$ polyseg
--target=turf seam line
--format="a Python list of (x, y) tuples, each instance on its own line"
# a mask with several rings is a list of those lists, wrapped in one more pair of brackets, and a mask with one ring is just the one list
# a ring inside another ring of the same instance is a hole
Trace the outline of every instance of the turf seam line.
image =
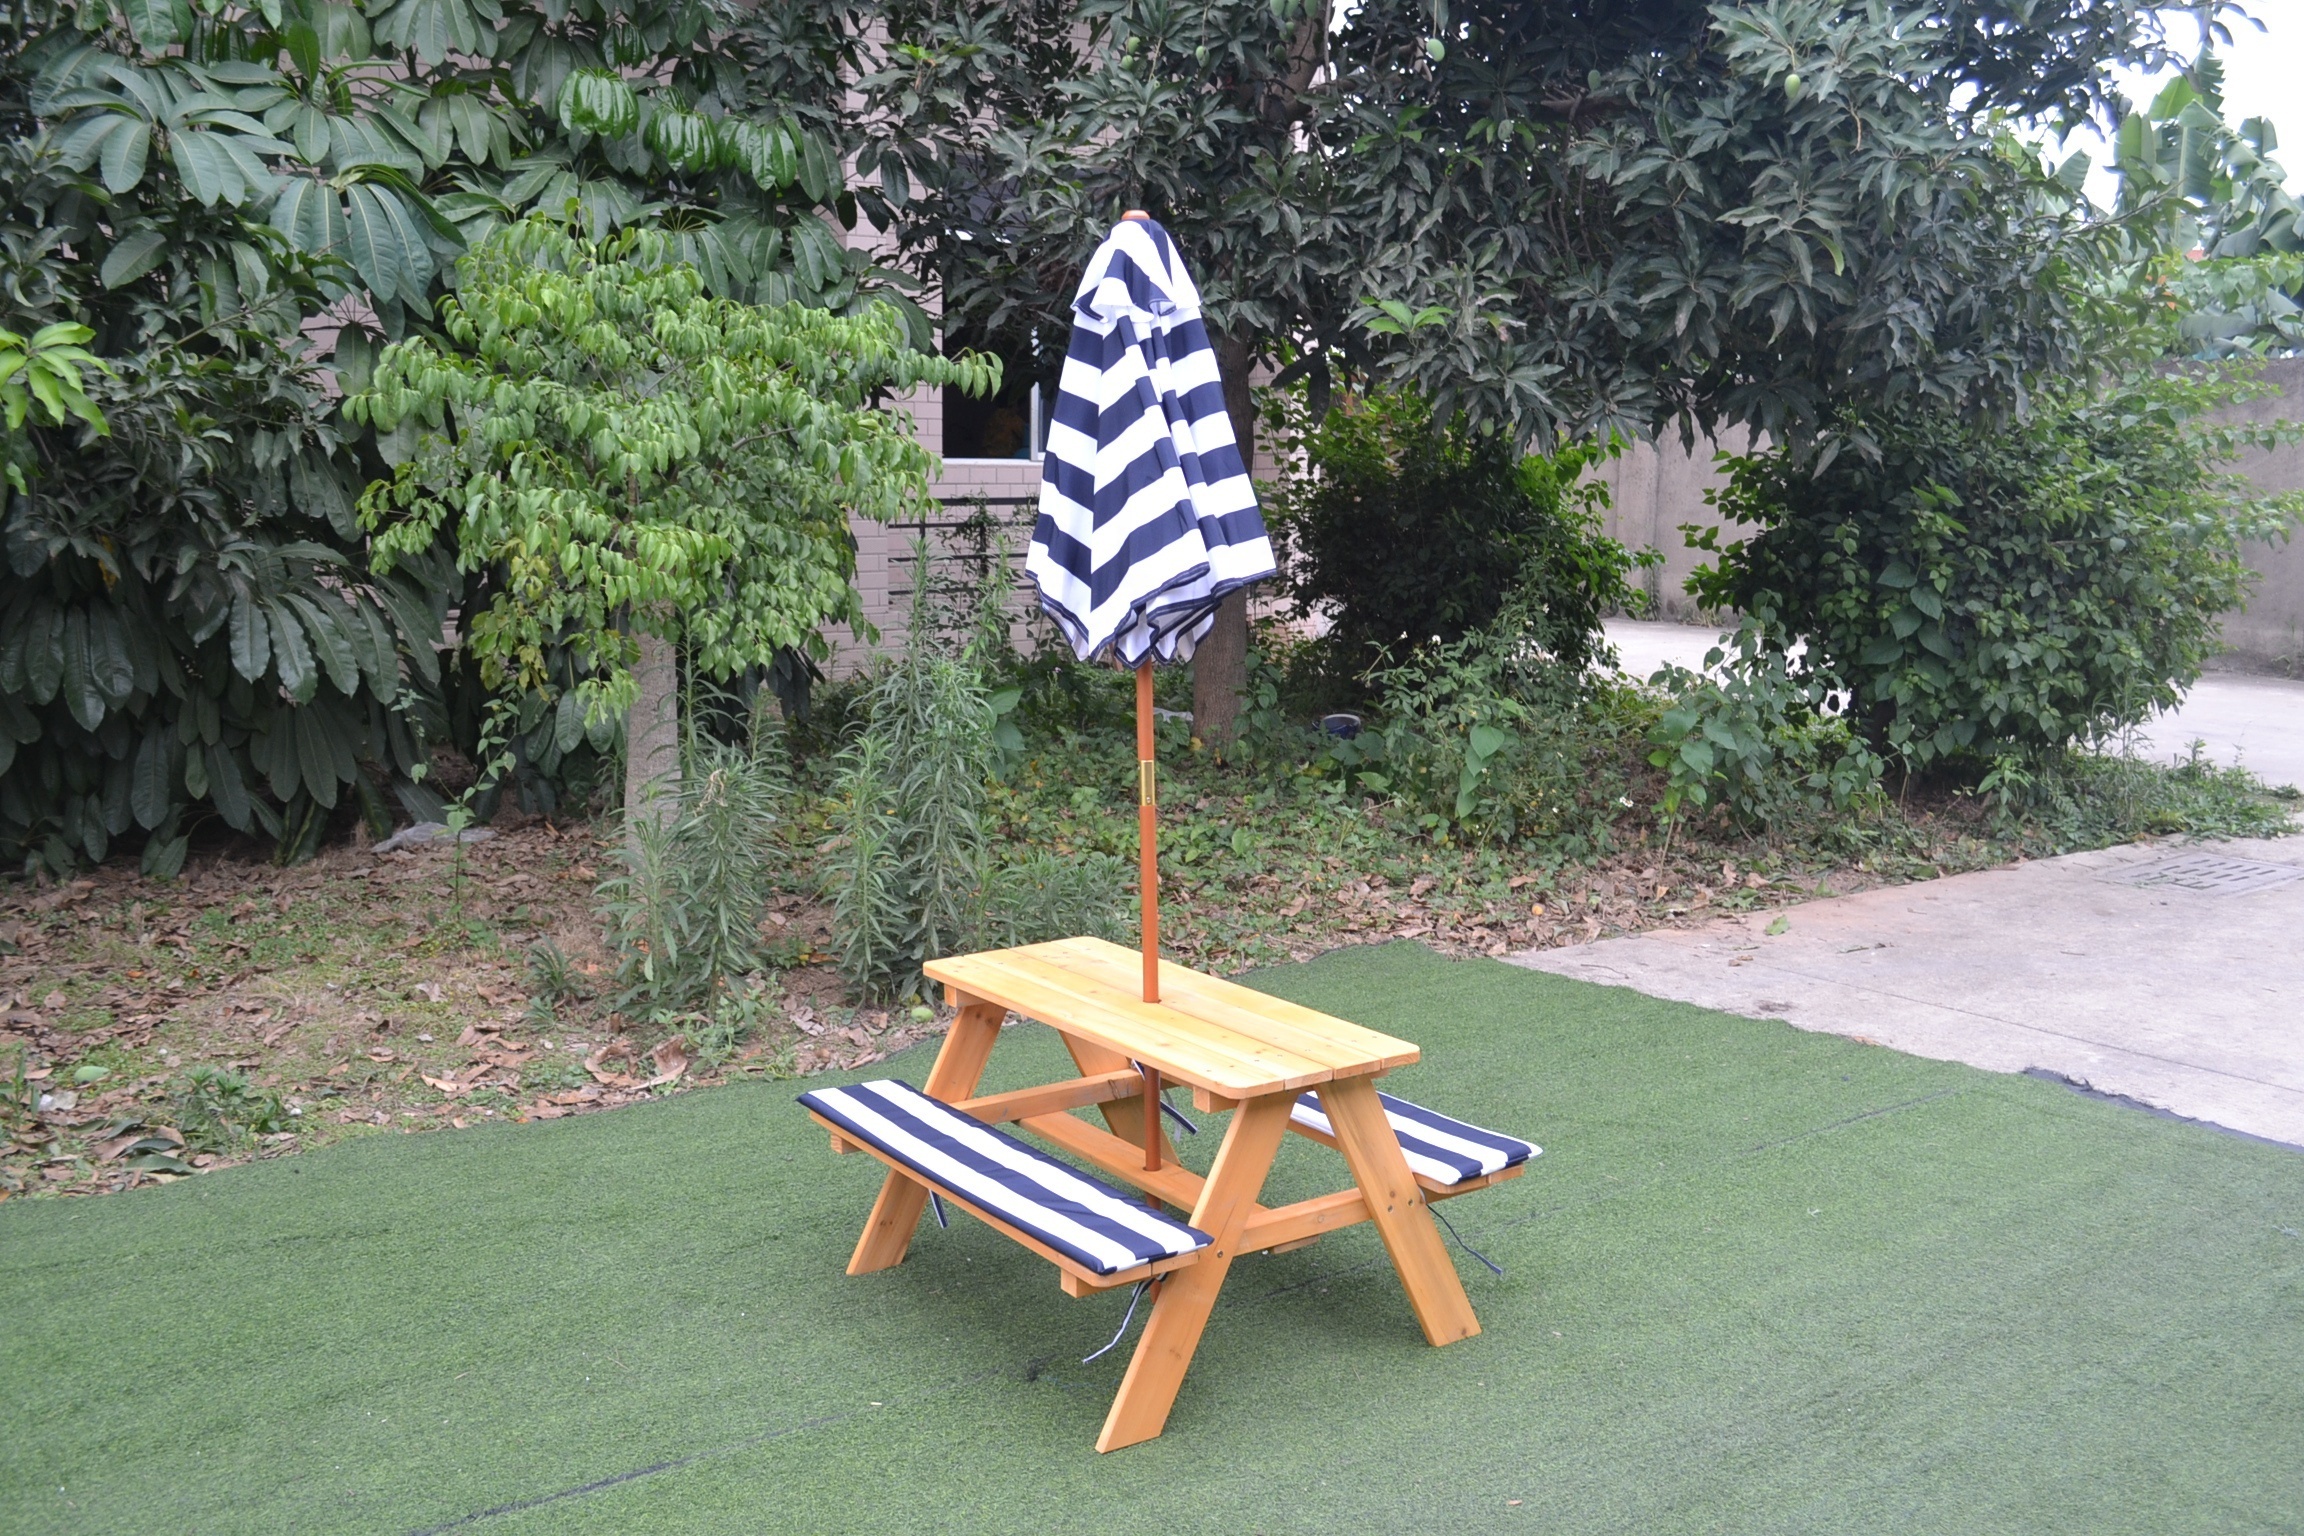
[[(735, 1442), (618, 1473), (586, 1484), (499, 1505), (412, 1531), (409, 1536), (437, 1536), (504, 1515), (524, 1512), (627, 1483), (662, 1472), (677, 1470), (723, 1455), (744, 1451), (817, 1428), (836, 1424), (900, 1406), (899, 1400), (890, 1399), (882, 1406), (820, 1416)], [(923, 1394), (917, 1401), (947, 1395), (1011, 1373), (997, 1368), (957, 1381), (940, 1390)]]

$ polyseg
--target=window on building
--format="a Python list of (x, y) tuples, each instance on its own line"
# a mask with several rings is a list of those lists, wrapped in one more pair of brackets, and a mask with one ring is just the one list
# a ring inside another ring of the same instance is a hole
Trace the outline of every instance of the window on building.
[(1047, 409), (1055, 394), (1054, 370), (1048, 370), (1044, 378), (1039, 351), (1027, 340), (989, 347), (981, 339), (947, 338), (947, 351), (967, 349), (996, 352), (1003, 360), (1003, 382), (996, 396), (976, 397), (948, 386), (943, 397), (943, 456), (948, 459), (1033, 460), (1040, 458), (1047, 436)]

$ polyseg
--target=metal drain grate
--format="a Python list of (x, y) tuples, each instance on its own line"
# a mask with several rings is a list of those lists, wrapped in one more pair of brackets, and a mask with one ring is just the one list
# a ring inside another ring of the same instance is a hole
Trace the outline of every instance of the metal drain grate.
[(2238, 895), (2271, 888), (2304, 878), (2304, 866), (2263, 862), (2204, 853), (2178, 855), (2131, 868), (2108, 877), (2119, 883), (2141, 887), (2170, 887), (2222, 895)]

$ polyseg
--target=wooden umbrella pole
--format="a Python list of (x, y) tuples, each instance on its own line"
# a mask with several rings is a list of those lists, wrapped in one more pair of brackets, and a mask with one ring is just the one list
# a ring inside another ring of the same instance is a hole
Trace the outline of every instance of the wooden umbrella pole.
[(1148, 1003), (1159, 1002), (1159, 928), (1157, 858), (1157, 809), (1155, 767), (1152, 660), (1148, 654), (1136, 670), (1136, 710), (1139, 771), (1140, 882), (1142, 906), (1143, 1000)]

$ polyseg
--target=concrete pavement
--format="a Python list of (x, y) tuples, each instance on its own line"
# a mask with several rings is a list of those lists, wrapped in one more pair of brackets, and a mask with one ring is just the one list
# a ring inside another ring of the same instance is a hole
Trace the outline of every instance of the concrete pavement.
[[(2304, 838), (2137, 844), (1808, 903), (1794, 908), (1510, 957), (1527, 967), (1875, 1042), (1905, 1052), (2008, 1072), (2042, 1070), (2170, 1112), (2304, 1148)], [(2197, 738), (2217, 763), (2241, 762), (2272, 783), (2304, 784), (2304, 682), (2212, 674), (2184, 702), (2139, 733), (2134, 749), (2158, 757), (2182, 755)], [(1710, 631), (1652, 622), (1609, 625), (1626, 672), (1643, 678), (1668, 660), (1697, 668), (1714, 640)]]

